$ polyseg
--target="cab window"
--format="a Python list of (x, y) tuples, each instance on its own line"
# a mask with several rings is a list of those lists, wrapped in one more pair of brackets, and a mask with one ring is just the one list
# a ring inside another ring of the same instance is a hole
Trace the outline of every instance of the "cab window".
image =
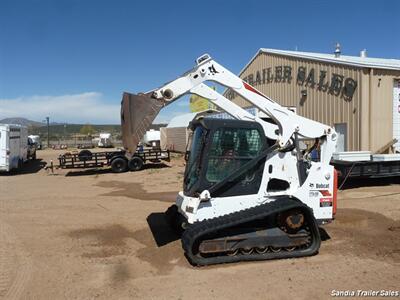
[(257, 129), (239, 128), (222, 128), (215, 131), (212, 137), (211, 142), (206, 175), (206, 180), (213, 183), (221, 181), (259, 154), (262, 149), (262, 140), (260, 133)]

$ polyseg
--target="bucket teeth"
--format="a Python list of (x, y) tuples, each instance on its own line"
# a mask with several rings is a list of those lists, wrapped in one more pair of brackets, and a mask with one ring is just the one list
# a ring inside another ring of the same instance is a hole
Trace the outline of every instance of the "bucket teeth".
[(149, 128), (163, 106), (163, 102), (151, 97), (152, 92), (145, 94), (137, 94), (139, 95), (124, 92), (121, 104), (121, 121), (123, 145), (126, 150), (131, 153), (135, 153), (138, 144), (146, 132)]

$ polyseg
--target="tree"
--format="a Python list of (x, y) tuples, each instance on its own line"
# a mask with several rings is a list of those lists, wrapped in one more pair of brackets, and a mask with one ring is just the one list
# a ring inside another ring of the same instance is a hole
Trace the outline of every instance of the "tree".
[(91, 136), (94, 132), (95, 134), (95, 131), (93, 127), (90, 124), (86, 124), (82, 126), (80, 130), (80, 133), (84, 135)]

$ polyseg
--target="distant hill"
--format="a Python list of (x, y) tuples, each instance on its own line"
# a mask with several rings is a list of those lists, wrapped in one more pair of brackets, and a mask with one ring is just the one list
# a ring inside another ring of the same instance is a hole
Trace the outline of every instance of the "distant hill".
[(37, 127), (44, 126), (44, 123), (39, 122), (31, 120), (24, 118), (16, 117), (14, 118), (7, 118), (0, 120), (0, 123), (7, 124), (17, 124), (29, 127)]
[[(85, 124), (55, 124), (51, 123), (49, 127), (50, 134), (51, 138), (57, 138), (69, 136), (79, 133)], [(108, 132), (115, 136), (121, 136), (121, 125), (100, 125), (90, 124), (90, 126), (93, 130), (95, 135), (101, 132)], [(47, 126), (43, 126), (39, 127), (32, 126), (29, 130), (29, 134), (36, 134), (42, 136), (42, 137), (47, 136)], [(152, 129), (159, 130), (160, 127), (166, 127), (168, 124), (154, 124), (149, 127)]]
[[(86, 124), (53, 124), (51, 123), (49, 127), (50, 135), (54, 137), (57, 136), (67, 136), (80, 133), (81, 128)], [(120, 133), (121, 129), (120, 130), (120, 125), (93, 125), (89, 125), (92, 127), (95, 133), (106, 132), (113, 133), (111, 134), (116, 134)], [(47, 136), (47, 126), (32, 128), (30, 131), (31, 134), (37, 134), (43, 136)]]
[[(45, 123), (38, 122), (34, 121), (24, 118), (19, 118), (7, 118), (0, 120), (0, 123), (11, 124), (17, 124), (27, 126), (29, 134), (36, 134), (42, 136), (42, 137), (47, 136), (47, 127)], [(70, 124), (50, 123), (49, 129), (51, 138), (59, 138), (73, 135), (79, 133), (81, 129), (85, 124)], [(90, 124), (95, 134), (102, 132), (108, 132), (113, 134), (117, 136), (121, 134), (121, 127), (119, 124), (113, 125), (98, 125)], [(166, 127), (168, 124), (152, 124), (149, 129), (159, 130), (160, 127)]]

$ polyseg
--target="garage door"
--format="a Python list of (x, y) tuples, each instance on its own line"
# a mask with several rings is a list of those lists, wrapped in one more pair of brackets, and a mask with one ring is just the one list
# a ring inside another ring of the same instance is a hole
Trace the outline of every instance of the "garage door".
[(393, 102), (393, 138), (397, 139), (399, 141), (394, 145), (395, 151), (400, 152), (400, 80), (396, 80), (394, 81)]
[(334, 127), (337, 134), (338, 135), (336, 147), (336, 152), (342, 152), (347, 151), (347, 123), (341, 123), (337, 124), (334, 124)]

